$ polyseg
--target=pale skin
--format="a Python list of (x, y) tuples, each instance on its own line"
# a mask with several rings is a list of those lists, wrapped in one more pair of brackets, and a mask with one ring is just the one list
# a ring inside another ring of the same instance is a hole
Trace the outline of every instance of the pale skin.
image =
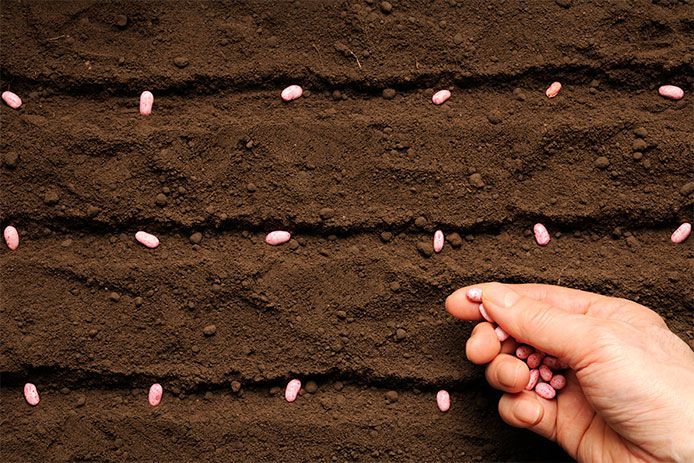
[[(512, 336), (500, 344), (491, 323), (485, 322), (479, 313), (478, 304), (467, 299), (466, 290), (474, 286), (461, 288), (446, 299), (446, 310), (456, 318), (481, 322), (474, 328), (466, 346), (466, 356), (475, 364), (487, 364), (485, 376), (491, 386), (505, 392), (499, 403), (499, 415), (510, 425), (529, 429), (560, 444), (570, 456), (582, 462), (694, 462), (694, 351), (670, 330), (660, 316), (646, 307), (631, 301), (557, 286), (534, 284), (511, 285), (496, 283), (473, 285), (483, 289), (483, 303), (491, 318)], [(523, 390), (530, 378), (527, 364), (513, 355), (518, 342), (528, 344), (568, 363), (567, 384), (554, 401), (543, 399), (534, 392)]]

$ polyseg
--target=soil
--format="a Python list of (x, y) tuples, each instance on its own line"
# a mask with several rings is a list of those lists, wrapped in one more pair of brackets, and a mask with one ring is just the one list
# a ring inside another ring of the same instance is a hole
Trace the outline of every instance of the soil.
[[(446, 296), (460, 286), (487, 280), (549, 282), (637, 300), (659, 312), (677, 334), (694, 346), (694, 239), (675, 246), (669, 233), (694, 215), (693, 111), (694, 17), (691, 1), (463, 1), (197, 2), (60, 2), (3, 0), (1, 7), (1, 89), (17, 92), (25, 103), (18, 111), (1, 104), (0, 226), (15, 225), (21, 234), (17, 251), (2, 246), (0, 440), (1, 461), (524, 461), (569, 460), (555, 444), (502, 423), (496, 411), (499, 394), (484, 383), (483, 369), (466, 361), (463, 346), (473, 324), (452, 320), (442, 308)], [(315, 382), (291, 405), (283, 400), (283, 388), (291, 377)], [(288, 229), (295, 238), (280, 247), (265, 245), (265, 232)], [(530, 231), (538, 220), (553, 234), (549, 246), (537, 247)], [(138, 95), (146, 88), (155, 94), (152, 116), (138, 115)], [(138, 229), (157, 235), (162, 245), (151, 251), (133, 240)], [(674, 102), (657, 95), (662, 83), (683, 87), (685, 98)], [(23, 399), (22, 384), (36, 383), (42, 402), (32, 409)], [(147, 404), (147, 388), (155, 381), (164, 385), (163, 402), (155, 408)], [(304, 86), (304, 97), (283, 103), (279, 92), (290, 83)], [(441, 387), (451, 391), (452, 410), (440, 413), (434, 395)], [(450, 238), (440, 255), (428, 253), (436, 228)], [(433, 106), (430, 95), (445, 87), (453, 92), (446, 104)], [(564, 85), (558, 96), (549, 100), (543, 92), (555, 80)]]

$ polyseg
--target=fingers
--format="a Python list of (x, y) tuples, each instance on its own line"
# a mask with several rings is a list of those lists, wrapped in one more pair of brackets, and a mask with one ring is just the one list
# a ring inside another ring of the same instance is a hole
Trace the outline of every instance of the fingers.
[[(564, 287), (541, 284), (513, 284), (506, 286), (511, 286), (516, 292), (530, 298), (547, 303), (568, 312), (585, 314), (590, 306), (600, 299), (605, 299), (605, 296)], [(456, 318), (475, 321), (483, 318), (479, 315), (478, 303), (470, 301), (466, 296), (467, 290), (473, 286), (459, 288), (447, 298), (445, 304), (447, 311)], [(478, 288), (483, 288), (491, 283), (473, 285)]]
[(498, 339), (491, 324), (485, 322), (477, 325), (473, 330), (466, 344), (466, 355), (469, 360), (476, 364), (485, 364), (491, 362), (499, 353), (501, 348), (501, 344)]
[(506, 354), (500, 354), (494, 358), (485, 371), (485, 376), (489, 384), (496, 389), (506, 392), (518, 392), (522, 391), (529, 381), (529, 370), (526, 364), (522, 361), (514, 356)]
[(591, 334), (594, 328), (594, 323), (591, 318), (581, 314), (567, 312), (547, 303), (526, 296), (514, 290), (513, 286), (497, 283), (484, 284), (482, 297), (485, 308), (491, 317), (505, 330), (519, 342), (526, 343), (552, 355), (557, 356), (571, 363), (585, 356), (593, 346)]
[(512, 426), (522, 428), (529, 428), (538, 425), (543, 417), (545, 411), (536, 394), (531, 391), (524, 391), (516, 393), (504, 394), (499, 401), (498, 409), (501, 417), (504, 421)]

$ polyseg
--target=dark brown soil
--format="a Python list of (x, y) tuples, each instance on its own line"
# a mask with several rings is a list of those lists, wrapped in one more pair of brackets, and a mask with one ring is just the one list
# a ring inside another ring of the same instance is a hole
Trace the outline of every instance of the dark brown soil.
[[(463, 345), (472, 325), (453, 321), (443, 310), (444, 297), (462, 285), (485, 280), (551, 282), (638, 300), (659, 312), (677, 334), (694, 344), (694, 239), (675, 246), (669, 233), (693, 216), (693, 144), (694, 8), (689, 1), (391, 1), (392, 12), (373, 1), (279, 2), (57, 2), (4, 0), (1, 5), (1, 90), (11, 89), (25, 100), (19, 111), (1, 105), (0, 226), (15, 225), (22, 239), (16, 252), (1, 246), (0, 445), (1, 461), (317, 461), (562, 460), (568, 457), (553, 444), (504, 424), (495, 412), (498, 395), (483, 382), (483, 369), (466, 362)], [(464, 237), (438, 255), (423, 257), (416, 247), (437, 229)], [(293, 377), (318, 384), (290, 405), (281, 397), (285, 383)], [(263, 242), (264, 233), (278, 228), (293, 231), (294, 241), (274, 249)], [(542, 221), (554, 236), (548, 247), (538, 248), (529, 232), (535, 221)], [(677, 103), (657, 96), (658, 85), (680, 85), (687, 94)], [(138, 96), (146, 88), (156, 95), (151, 117), (138, 115)], [(278, 97), (282, 88), (295, 82), (309, 91), (288, 105)], [(148, 250), (132, 239), (140, 228), (158, 235), (162, 245)], [(163, 402), (154, 409), (147, 404), (147, 387), (156, 380), (165, 387)], [(35, 382), (42, 400), (34, 409), (23, 400), (22, 384)], [(440, 387), (452, 391), (452, 409), (439, 413), (433, 396)], [(430, 104), (434, 89), (451, 88), (453, 97), (441, 107)], [(543, 92), (555, 79), (564, 83), (561, 93), (550, 101)], [(398, 391), (396, 403), (385, 400), (390, 390)]]

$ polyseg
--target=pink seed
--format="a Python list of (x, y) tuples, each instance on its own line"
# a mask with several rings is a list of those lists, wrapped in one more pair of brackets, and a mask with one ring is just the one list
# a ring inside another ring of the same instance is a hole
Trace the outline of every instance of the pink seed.
[(549, 381), (552, 379), (553, 373), (551, 369), (546, 365), (542, 364), (544, 365), (540, 365), (539, 370), (541, 378), (545, 381)]
[(529, 367), (529, 368), (533, 369), (537, 368), (540, 364), (542, 360), (542, 358), (541, 354), (537, 353), (532, 353), (534, 354), (529, 355), (527, 359), (527, 363)]
[(482, 302), (482, 289), (480, 288), (471, 288), (467, 290), (466, 294), (467, 298), (473, 302)]
[(480, 303), (479, 308), (480, 313), (486, 321), (491, 322), (489, 323), (494, 323), (493, 319), (490, 317), (488, 313), (484, 307), (482, 303)]
[(157, 237), (151, 234), (147, 233), (143, 231), (138, 231), (135, 235), (136, 240), (145, 246), (149, 248), (155, 248), (159, 246), (159, 241)]
[[(676, 86), (670, 85), (666, 85), (659, 87), (658, 91), (661, 96), (671, 99), (676, 100), (682, 99), (684, 95), (684, 91), (680, 88)], [(4, 99), (4, 93), (3, 96)]]
[(538, 223), (535, 224), (533, 229), (535, 238), (538, 244), (543, 246), (549, 243), (551, 238), (547, 230), (544, 225)]
[(7, 226), (4, 231), (4, 238), (6, 242), (9, 249), (14, 251), (18, 246), (19, 242), (19, 238), (18, 233), (15, 227), (11, 226)]
[(284, 101), (289, 101), (294, 100), (302, 96), (303, 92), (302, 88), (297, 85), (290, 85), (282, 91), (281, 96)]
[(546, 91), (546, 96), (550, 98), (554, 97), (558, 94), (562, 87), (561, 83), (557, 82), (553, 82), (550, 86)]
[(686, 240), (691, 232), (692, 227), (691, 223), (683, 223), (671, 236), (671, 241), (674, 243), (680, 243)]
[(273, 231), (267, 235), (265, 240), (267, 244), (274, 246), (282, 244), (290, 240), (291, 236), (290, 232), (284, 231)]
[(437, 394), (436, 399), (438, 407), (440, 411), (445, 412), (449, 410), (450, 406), (450, 397), (448, 392), (444, 390), (440, 390)]
[(40, 399), (35, 385), (31, 383), (26, 383), (24, 386), (24, 395), (26, 400), (30, 405), (35, 406), (39, 403)]
[(285, 398), (288, 402), (292, 402), (296, 399), (299, 392), (301, 388), (301, 381), (297, 379), (292, 379), (288, 384), (285, 391)]
[(19, 108), (22, 104), (22, 102), (19, 96), (14, 93), (9, 91), (6, 91), (2, 93), (2, 98), (7, 104), (9, 106), (14, 109), (15, 109)]
[(451, 94), (452, 93), (448, 90), (440, 90), (434, 94), (432, 98), (432, 102), (436, 105), (438, 105), (442, 104), (450, 98)]
[(508, 339), (510, 335), (504, 330), (499, 326), (495, 327), (495, 332), (500, 342), (503, 342)]
[(444, 235), (442, 231), (441, 230), (437, 230), (434, 235), (433, 248), (436, 253), (440, 252), (442, 249), (444, 245)]
[(557, 358), (551, 356), (547, 356), (542, 360), (542, 364), (547, 366), (549, 368), (554, 370), (559, 369), (559, 363)]
[(530, 370), (530, 376), (528, 384), (526, 385), (525, 390), (533, 390), (537, 383), (540, 375), (539, 370), (535, 369), (531, 369), (533, 370)]
[(525, 345), (520, 345), (516, 350), (515, 354), (516, 354), (517, 358), (524, 360), (526, 360), (533, 352), (534, 354), (534, 350), (532, 347)]
[(158, 383), (156, 383), (151, 386), (149, 393), (148, 399), (151, 406), (157, 406), (161, 401), (163, 393), (163, 387)]
[(560, 390), (565, 387), (566, 383), (566, 379), (563, 375), (559, 374), (557, 374), (552, 377), (550, 381), (550, 385), (557, 391)]
[(540, 383), (535, 386), (535, 390), (538, 395), (548, 400), (550, 400), (554, 398), (556, 394), (555, 390), (552, 386), (547, 383)]
[(141, 95), (140, 100), (140, 114), (145, 116), (151, 114), (154, 98), (152, 93), (148, 91), (144, 91)]

